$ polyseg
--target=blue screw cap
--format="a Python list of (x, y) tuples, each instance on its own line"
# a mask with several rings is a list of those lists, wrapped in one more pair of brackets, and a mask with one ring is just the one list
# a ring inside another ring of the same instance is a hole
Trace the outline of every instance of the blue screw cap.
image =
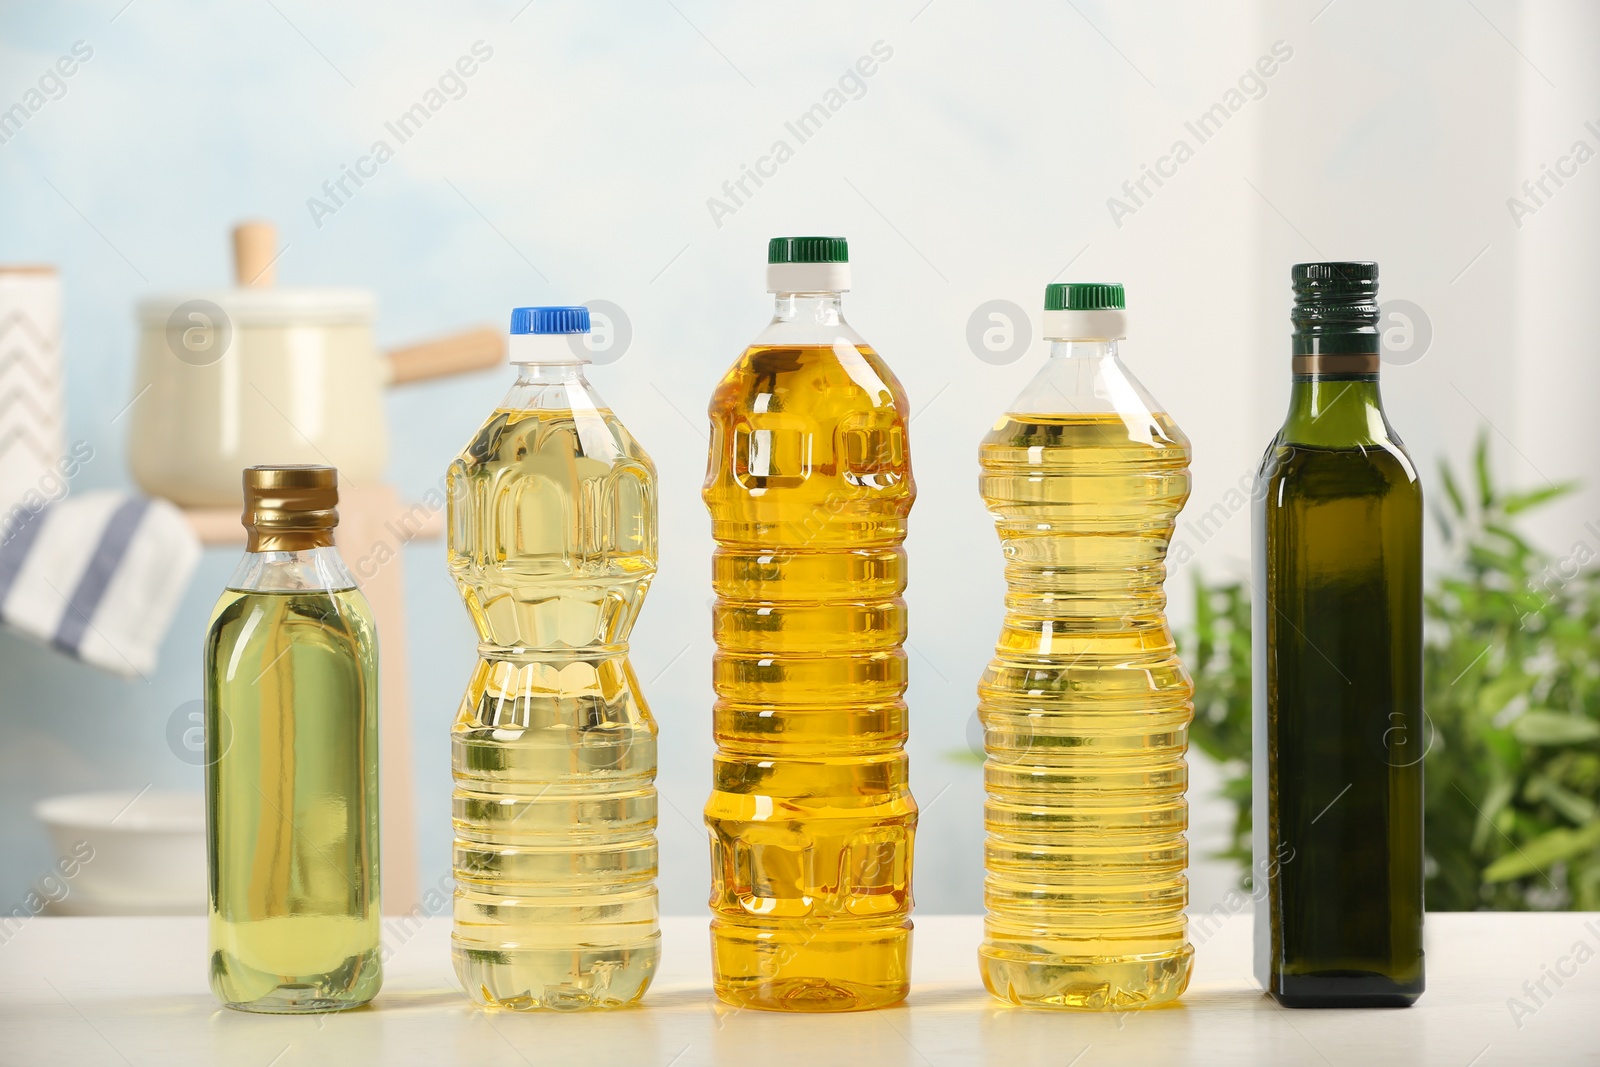
[(511, 315), (510, 330), (511, 335), (542, 335), (583, 334), (589, 333), (591, 328), (589, 308), (581, 306), (538, 306), (514, 308)]

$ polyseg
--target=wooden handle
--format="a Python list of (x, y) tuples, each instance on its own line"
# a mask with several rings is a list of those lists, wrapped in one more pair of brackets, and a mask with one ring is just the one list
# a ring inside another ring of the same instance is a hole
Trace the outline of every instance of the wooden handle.
[(184, 508), (183, 514), (203, 545), (222, 545), (245, 544), (246, 532), (241, 522), (241, 506), (224, 507)]
[(236, 284), (241, 287), (272, 287), (275, 283), (275, 261), (278, 254), (275, 225), (264, 221), (246, 221), (236, 226), (232, 233)]
[[(182, 508), (184, 516), (202, 544), (208, 546), (244, 545), (247, 534), (241, 522), (241, 506), (219, 507)], [(444, 536), (443, 516), (421, 504), (402, 510), (397, 502), (392, 511), (388, 532), (397, 539), (391, 548), (397, 552), (402, 544), (414, 540), (435, 540)], [(368, 551), (372, 544), (363, 543), (357, 546)], [(347, 494), (353, 499), (357, 494), (352, 488)]]
[(500, 330), (486, 326), (411, 346), (390, 350), (387, 354), (390, 371), (390, 384), (398, 384), (488, 369), (503, 364), (507, 357), (505, 338)]

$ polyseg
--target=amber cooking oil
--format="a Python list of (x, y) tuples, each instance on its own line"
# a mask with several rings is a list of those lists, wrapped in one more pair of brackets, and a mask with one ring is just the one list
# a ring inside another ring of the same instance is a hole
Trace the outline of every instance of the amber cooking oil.
[[(908, 784), (906, 684), (906, 528), (913, 497), (905, 393), (882, 359), (842, 320), (838, 291), (782, 291), (835, 284), (836, 262), (786, 262), (800, 277), (769, 269), (769, 287), (778, 293), (775, 321), (723, 377), (710, 404), (711, 441), (704, 497), (713, 521), (715, 783), (704, 814), (712, 835), (713, 979), (717, 995), (732, 1004), (792, 1012), (857, 1010), (896, 1003), (909, 989), (911, 882), (916, 809)], [(773, 246), (822, 241), (822, 254), (844, 257), (843, 238), (774, 239)]]

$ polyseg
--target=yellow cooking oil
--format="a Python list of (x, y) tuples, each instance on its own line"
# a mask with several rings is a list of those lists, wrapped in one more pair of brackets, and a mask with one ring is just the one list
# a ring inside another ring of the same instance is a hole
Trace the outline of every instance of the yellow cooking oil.
[(581, 364), (521, 365), (518, 383), (448, 470), (448, 564), (478, 632), (480, 657), (452, 729), (455, 905), (453, 951), (457, 974), (472, 1001), (493, 1008), (569, 1010), (622, 1006), (641, 999), (656, 970), (660, 948), (656, 874), (656, 728), (628, 658), (628, 638), (657, 566), (656, 472), (648, 455), (584, 381)]
[(351, 581), (348, 588), (262, 591), (227, 589), (214, 609), (206, 640), (207, 728), (210, 983), (218, 998), (228, 1006), (269, 1013), (323, 1012), (365, 1004), (381, 986), (378, 845), (376, 640), (368, 608)]
[[(1001, 418), (980, 445), (980, 488), (1003, 544), (1007, 587), (1005, 619), (996, 652), (978, 687), (986, 743), (986, 923), (980, 961), (984, 983), (996, 997), (1020, 1005), (1098, 1009), (1138, 1008), (1174, 1000), (1188, 984), (1192, 951), (1186, 940), (1186, 748), (1192, 690), (1164, 616), (1165, 555), (1177, 515), (1189, 494), (1189, 443), (1167, 415), (1130, 404), (1134, 411), (1074, 414), (1011, 413)], [(1083, 385), (1098, 371), (1062, 366), (1055, 382)], [(1132, 396), (1114, 387), (1102, 395)]]
[(978, 956), (985, 985), (998, 999), (1025, 1006), (1122, 1010), (1172, 1002), (1187, 986), (1193, 954), (1186, 936), (1186, 751), (1192, 692), (1165, 618), (1166, 557), (1175, 521), (1189, 494), (1190, 443), (1165, 411), (1121, 363), (1118, 342), (1127, 335), (1124, 286), (1113, 283), (1053, 283), (1045, 289), (1044, 336), (1051, 341), (1049, 359), (980, 445), (980, 490), (1002, 540), (1007, 588), (1005, 617), (995, 655), (977, 687), (986, 748), (985, 936)]
[(712, 842), (713, 977), (716, 994), (731, 1004), (788, 1011), (853, 1011), (896, 1003), (908, 991), (913, 837), (918, 813), (908, 786), (906, 682), (906, 525), (915, 494), (908, 451), (906, 397), (880, 357), (842, 323), (836, 294), (780, 296), (778, 317), (766, 335), (829, 338), (830, 343), (756, 343), (720, 381), (709, 408), (711, 435), (705, 493), (714, 539), (714, 790), (704, 811)]

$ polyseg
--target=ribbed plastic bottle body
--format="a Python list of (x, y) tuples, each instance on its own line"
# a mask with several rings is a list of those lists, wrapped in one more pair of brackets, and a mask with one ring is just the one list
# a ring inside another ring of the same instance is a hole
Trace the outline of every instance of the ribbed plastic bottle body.
[(656, 729), (627, 656), (627, 640), (657, 566), (656, 476), (647, 454), (582, 382), (542, 369), (554, 382), (527, 387), (522, 382), (449, 469), (449, 565), (479, 632), (481, 656), (453, 727), (455, 920), (453, 947), (457, 972), (474, 1002), (499, 1008), (567, 1010), (625, 1005), (643, 996), (658, 963)]
[(714, 790), (704, 813), (712, 836), (713, 983), (719, 996), (734, 1004), (790, 1011), (858, 1010), (898, 1002), (908, 990), (912, 854), (917, 811), (908, 786), (905, 634), (906, 520), (915, 495), (908, 454), (906, 397), (890, 370), (840, 319), (838, 327), (805, 335), (805, 343), (784, 343), (787, 332), (768, 330), (725, 375), (712, 400), (710, 458), (704, 496), (713, 524), (715, 740)]
[[(986, 925), (979, 965), (991, 994), (1013, 1003), (1047, 1007), (1124, 1009), (1172, 1001), (1187, 987), (1192, 952), (1186, 938), (1187, 729), (1192, 717), (1192, 689), (1164, 615), (1165, 558), (1177, 514), (1189, 495), (1189, 441), (1116, 363), (1112, 355), (1082, 358), (1081, 365), (1046, 367), (1052, 388), (1027, 391), (1044, 410), (1081, 391), (1118, 410), (1067, 414), (1015, 411), (1000, 420), (981, 445), (981, 492), (996, 522), (1006, 558), (1006, 615), (996, 652), (978, 688), (986, 743)], [(1133, 389), (1095, 390), (1093, 381), (1127, 381)]]

